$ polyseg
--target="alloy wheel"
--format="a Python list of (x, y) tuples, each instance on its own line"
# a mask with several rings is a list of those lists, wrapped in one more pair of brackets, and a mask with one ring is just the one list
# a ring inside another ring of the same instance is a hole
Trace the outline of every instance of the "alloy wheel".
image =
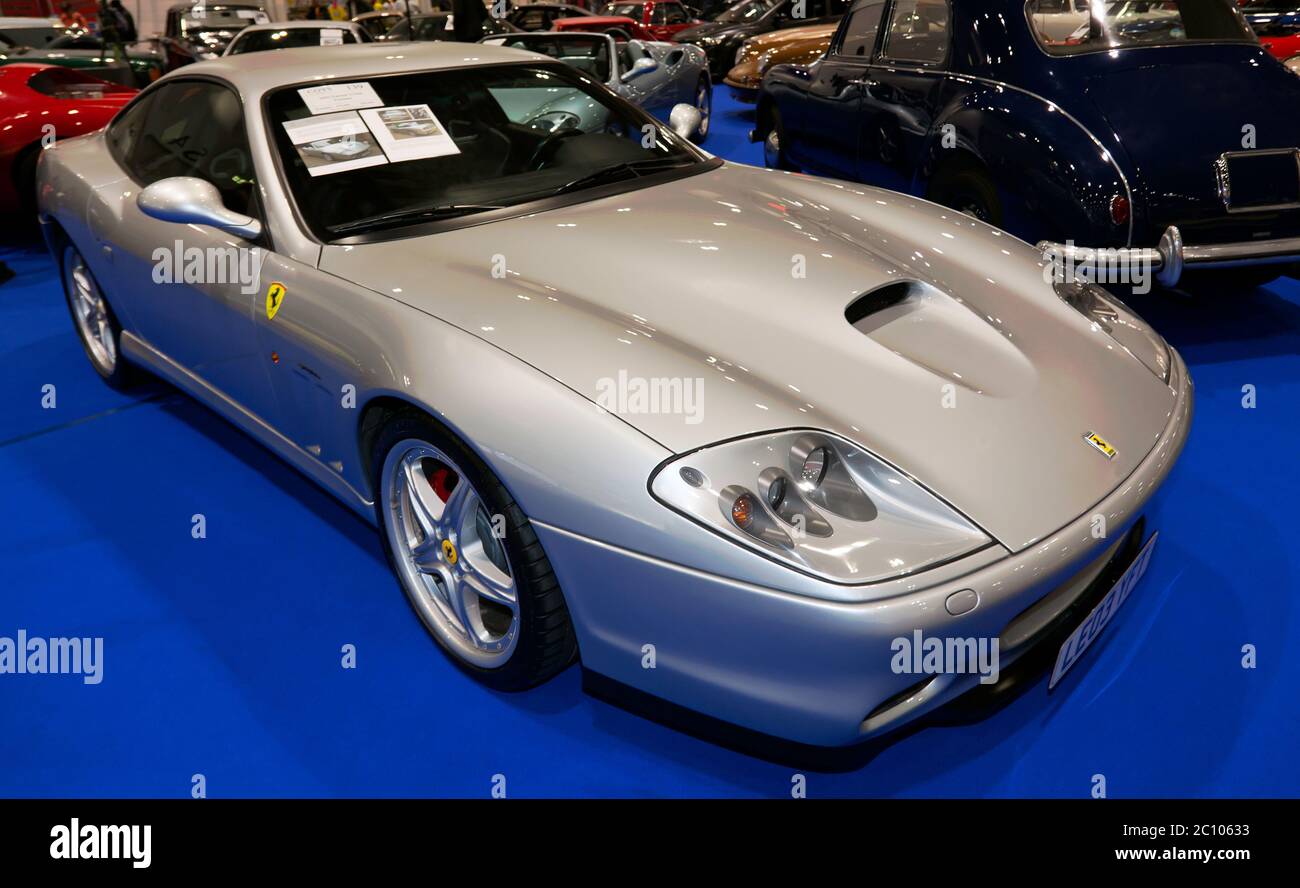
[(386, 529), (403, 588), (424, 623), (449, 651), (471, 665), (490, 669), (504, 664), (514, 651), (519, 636), (520, 616), (517, 588), (498, 527), (468, 477), (451, 458), (428, 442), (408, 438), (391, 448), (382, 471)]
[(710, 123), (711, 109), (711, 91), (707, 85), (701, 82), (697, 90), (695, 105), (701, 116), (701, 120), (697, 130), (698, 137), (701, 141), (708, 135)]
[(77, 327), (86, 345), (90, 357), (103, 376), (111, 376), (117, 364), (117, 342), (107, 305), (80, 253), (73, 247), (68, 247), (64, 254), (64, 278)]

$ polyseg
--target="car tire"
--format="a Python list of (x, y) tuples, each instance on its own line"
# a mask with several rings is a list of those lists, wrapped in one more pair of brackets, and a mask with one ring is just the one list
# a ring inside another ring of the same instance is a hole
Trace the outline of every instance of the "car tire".
[(503, 691), (523, 690), (544, 682), (568, 666), (577, 656), (576, 638), (559, 583), (531, 524), (512, 496), (490, 469), (452, 434), (423, 413), (413, 410), (397, 414), (378, 432), (372, 464), (376, 514), (387, 559), (409, 603), (436, 642), (459, 668), (489, 687)]
[(129, 388), (140, 380), (141, 372), (123, 358), (121, 350), (121, 325), (81, 254), (73, 244), (67, 242), (62, 251), (61, 274), (65, 297), (79, 340), (93, 368), (110, 387), (121, 390)]
[(958, 163), (940, 168), (931, 181), (927, 197), (931, 201), (959, 211), (999, 228), (1003, 226), (1003, 211), (996, 187), (982, 168), (973, 163)]
[(786, 138), (779, 110), (774, 107), (770, 109), (771, 123), (763, 142), (764, 162), (768, 168), (790, 171), (797, 171), (797, 167), (791, 163), (785, 150)]
[(699, 145), (706, 140), (710, 130), (710, 125), (712, 105), (712, 88), (708, 75), (701, 75), (694, 95), (694, 105), (701, 114), (701, 124), (692, 140)]

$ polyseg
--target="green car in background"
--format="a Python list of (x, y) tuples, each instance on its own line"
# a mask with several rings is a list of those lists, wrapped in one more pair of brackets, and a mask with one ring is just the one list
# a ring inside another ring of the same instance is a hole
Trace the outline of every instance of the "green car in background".
[[(131, 86), (144, 87), (161, 75), (164, 61), (152, 42), (139, 42), (125, 46), (125, 60), (130, 69), (115, 60), (110, 47), (106, 48), (99, 37), (86, 31), (55, 29), (44, 19), (33, 19), (32, 27), (2, 27), (15, 20), (4, 19), (0, 21), (0, 65), (15, 62), (43, 63), (87, 70), (98, 77)], [(38, 36), (44, 39), (23, 39)]]

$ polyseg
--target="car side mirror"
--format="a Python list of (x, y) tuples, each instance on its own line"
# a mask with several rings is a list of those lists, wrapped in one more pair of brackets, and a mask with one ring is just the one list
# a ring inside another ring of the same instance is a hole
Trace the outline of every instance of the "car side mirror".
[(626, 83), (658, 69), (659, 65), (655, 59), (647, 57), (641, 57), (634, 62), (631, 69), (623, 73), (620, 79), (622, 82)]
[(137, 196), (137, 206), (147, 216), (163, 221), (184, 224), (203, 224), (248, 240), (256, 240), (262, 234), (262, 225), (257, 219), (228, 209), (224, 206), (220, 193), (212, 183), (196, 177), (169, 177), (146, 186)]
[(679, 136), (686, 139), (691, 139), (697, 134), (703, 120), (703, 116), (699, 109), (693, 105), (685, 103), (679, 103), (672, 108), (669, 117), (669, 127)]

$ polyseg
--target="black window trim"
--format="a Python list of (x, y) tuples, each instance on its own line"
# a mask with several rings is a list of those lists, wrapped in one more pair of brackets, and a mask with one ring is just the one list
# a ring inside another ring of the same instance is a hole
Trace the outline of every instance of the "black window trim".
[(851, 2), (844, 13), (827, 54), (834, 56), (838, 60), (859, 60), (865, 65), (870, 65), (875, 58), (880, 46), (884, 29), (883, 25), (892, 8), (891, 0), (879, 0), (882, 6), (881, 20), (869, 54), (861, 56), (844, 55), (841, 51), (847, 32), (849, 24), (854, 12), (873, 1), (864, 0), (861, 4)]
[(892, 24), (895, 12), (901, 0), (889, 0), (889, 7), (886, 17), (882, 21), (882, 26), (877, 42), (877, 51), (873, 61), (878, 65), (890, 67), (895, 66), (914, 66), (920, 69), (946, 71), (951, 58), (954, 36), (952, 0), (943, 0), (947, 8), (947, 31), (944, 55), (941, 59), (932, 61), (902, 58), (887, 55), (885, 51), (888, 44), (888, 34)]

